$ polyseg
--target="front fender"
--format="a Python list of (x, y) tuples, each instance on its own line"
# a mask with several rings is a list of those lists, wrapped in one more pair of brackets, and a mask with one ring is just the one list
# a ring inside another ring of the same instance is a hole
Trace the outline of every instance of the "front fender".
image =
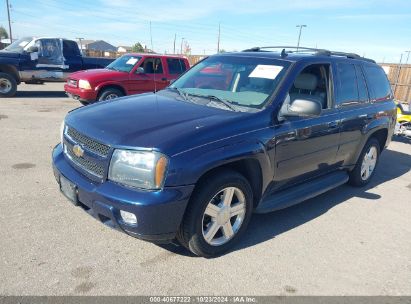
[(171, 160), (174, 169), (169, 174), (166, 185), (184, 185), (195, 184), (203, 175), (212, 170), (236, 161), (252, 159), (258, 161), (261, 170), (262, 184), (263, 192), (272, 179), (273, 175), (269, 157), (264, 145), (260, 142), (256, 141), (244, 141), (233, 143), (217, 147), (214, 146), (205, 148), (205, 147), (192, 150), (174, 157)]
[(129, 93), (125, 87), (119, 82), (113, 81), (105, 81), (101, 83), (100, 83), (96, 86), (94, 90), (98, 93), (100, 92), (102, 88), (109, 86), (114, 86), (119, 87), (124, 91), (126, 95), (129, 95)]

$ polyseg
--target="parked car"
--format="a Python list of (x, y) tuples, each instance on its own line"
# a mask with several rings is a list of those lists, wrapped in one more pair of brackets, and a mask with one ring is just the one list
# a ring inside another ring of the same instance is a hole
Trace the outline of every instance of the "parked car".
[(77, 72), (70, 75), (65, 86), (66, 93), (71, 97), (78, 100), (84, 105), (98, 101), (107, 100), (123, 96), (148, 92), (152, 92), (163, 89), (170, 84), (170, 82), (178, 77), (188, 69), (190, 68), (188, 60), (184, 57), (167, 55), (143, 54), (127, 54), (117, 59), (105, 68)]
[(77, 109), (68, 114), (62, 123), (61, 142), (54, 149), (52, 157), (55, 176), (63, 194), (76, 205), (90, 211), (101, 221), (117, 227), (131, 236), (154, 242), (168, 242), (176, 239), (196, 255), (210, 257), (225, 253), (244, 234), (253, 212), (267, 213), (291, 206), (347, 183), (356, 186), (365, 186), (375, 173), (380, 154), (390, 142), (396, 121), (396, 108), (389, 83), (383, 69), (373, 61), (353, 54), (316, 50), (304, 51), (300, 46), (298, 54), (284, 49), (281, 53), (264, 51), (260, 47), (237, 53), (227, 53), (211, 56), (194, 66), (166, 89), (155, 93), (127, 97)]
[(14, 96), (17, 90), (17, 85), (23, 82), (33, 84), (37, 84), (47, 82), (54, 82), (65, 81), (69, 73), (81, 70), (104, 67), (111, 63), (114, 59), (103, 58), (83, 57), (75, 41), (58, 38), (46, 38), (24, 37), (14, 42), (4, 49), (0, 51), (0, 97), (9, 97)]

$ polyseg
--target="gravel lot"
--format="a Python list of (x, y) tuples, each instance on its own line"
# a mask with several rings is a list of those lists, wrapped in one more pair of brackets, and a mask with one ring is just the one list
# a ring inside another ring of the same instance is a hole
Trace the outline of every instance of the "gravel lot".
[(71, 204), (60, 194), (51, 169), (51, 150), (59, 140), (59, 126), (66, 113), (81, 104), (64, 96), (62, 83), (41, 85), (20, 85), (17, 97), (10, 99), (0, 99), (0, 128), (1, 132), (0, 159), (0, 294), (9, 295), (246, 295), (411, 295), (411, 141), (393, 141), (388, 149), (383, 153), (376, 176), (366, 189), (357, 189), (345, 185), (299, 205), (271, 214), (254, 216), (246, 236), (233, 252), (217, 259), (206, 259), (193, 257), (179, 247), (154, 245), (122, 234), (105, 226)]

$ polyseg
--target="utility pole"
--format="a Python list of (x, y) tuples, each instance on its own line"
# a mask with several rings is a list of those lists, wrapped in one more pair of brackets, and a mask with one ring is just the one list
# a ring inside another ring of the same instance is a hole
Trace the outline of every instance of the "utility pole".
[(175, 33), (174, 39), (173, 54), (176, 54), (176, 35)]
[(12, 34), (11, 24), (10, 13), (10, 9), (9, 0), (6, 0), (7, 10), (8, 19), (9, 29), (9, 33), (10, 43), (14, 42), (13, 41)]
[(398, 69), (395, 82), (394, 85), (394, 91), (393, 89), (394, 96), (395, 98), (396, 88), (397, 88), (400, 75), (401, 70), (401, 66), (403, 54), (401, 53), (400, 59), (398, 67)]
[(219, 22), (218, 32), (218, 36), (217, 49), (217, 53), (221, 52), (220, 51), (220, 37), (221, 31), (220, 24)]
[(297, 45), (297, 51), (298, 53), (300, 42), (302, 30), (303, 27), (307, 27), (307, 25), (297, 25), (296, 27), (300, 28), (299, 29), (299, 33)]
[(183, 38), (185, 37), (181, 38), (180, 53), (182, 56), (183, 52), (183, 42), (185, 38)]
[(75, 38), (79, 41), (80, 45), (80, 51), (82, 52), (83, 51), (82, 42), (82, 40), (85, 38)]
[(407, 56), (405, 64), (408, 64), (409, 56), (411, 52), (411, 50), (406, 51), (404, 52), (407, 53)]

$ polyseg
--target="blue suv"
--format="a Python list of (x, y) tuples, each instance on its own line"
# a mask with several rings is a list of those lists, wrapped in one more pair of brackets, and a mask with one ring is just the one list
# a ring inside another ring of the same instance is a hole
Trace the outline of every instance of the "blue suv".
[(61, 126), (61, 142), (55, 147), (52, 155), (54, 172), (61, 191), (75, 205), (90, 211), (101, 221), (137, 238), (160, 243), (176, 240), (195, 254), (204, 257), (213, 257), (226, 252), (245, 232), (253, 212), (265, 213), (288, 207), (318, 195), (347, 182), (355, 186), (362, 186), (368, 183), (374, 173), (380, 154), (390, 141), (395, 126), (396, 110), (388, 80), (383, 70), (373, 61), (354, 54), (315, 49), (283, 47), (281, 53), (263, 48), (255, 48), (236, 53), (227, 53), (211, 56), (198, 63), (167, 88), (157, 92), (121, 98), (74, 110), (67, 115)]

